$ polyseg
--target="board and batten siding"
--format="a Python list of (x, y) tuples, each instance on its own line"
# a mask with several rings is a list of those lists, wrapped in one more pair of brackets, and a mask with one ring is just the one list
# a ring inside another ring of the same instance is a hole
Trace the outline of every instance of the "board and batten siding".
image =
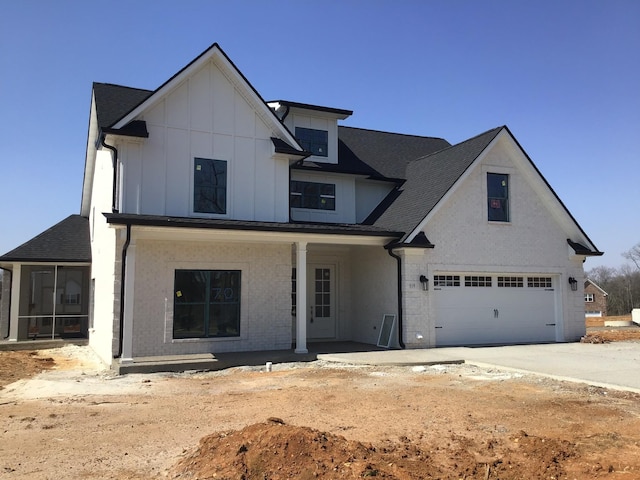
[(146, 111), (138, 118), (146, 121), (149, 134), (148, 139), (124, 142), (119, 145), (123, 172), (122, 213), (180, 216), (213, 216), (193, 213), (193, 163), (195, 157), (227, 160), (227, 213), (216, 217), (246, 220), (269, 221), (288, 221), (288, 164), (286, 160), (272, 158), (273, 145), (270, 139), (274, 134), (217, 66), (214, 61), (210, 61)]

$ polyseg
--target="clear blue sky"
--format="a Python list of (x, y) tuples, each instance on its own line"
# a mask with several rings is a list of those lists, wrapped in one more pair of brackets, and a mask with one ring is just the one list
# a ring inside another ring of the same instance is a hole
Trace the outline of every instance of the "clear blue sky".
[(507, 125), (604, 256), (586, 261), (586, 270), (599, 265), (618, 267), (626, 262), (620, 254), (640, 241), (639, 155), (640, 149), (640, 2), (634, 0), (440, 1), (223, 1), (167, 0), (87, 1), (3, 0), (0, 4), (0, 252), (5, 253), (79, 209), (92, 81), (154, 89), (216, 41), (266, 100), (284, 99), (353, 110), (355, 114), (343, 124), (380, 130), (443, 137), (453, 144), (499, 125)]

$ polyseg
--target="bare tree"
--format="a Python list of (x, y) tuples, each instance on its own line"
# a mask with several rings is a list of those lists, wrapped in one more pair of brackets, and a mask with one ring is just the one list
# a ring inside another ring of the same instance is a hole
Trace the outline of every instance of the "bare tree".
[(628, 260), (629, 260), (634, 263), (637, 269), (640, 270), (640, 243), (639, 243), (627, 251), (622, 253), (622, 256)]

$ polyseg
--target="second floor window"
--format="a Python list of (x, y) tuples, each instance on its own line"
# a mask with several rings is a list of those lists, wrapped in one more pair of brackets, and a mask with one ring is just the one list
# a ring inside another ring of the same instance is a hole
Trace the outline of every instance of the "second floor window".
[(325, 210), (335, 210), (335, 184), (300, 181), (292, 180), (290, 184), (290, 206), (293, 208), (299, 208)]
[(503, 174), (487, 173), (487, 180), (488, 212), (488, 220), (496, 222), (510, 222), (509, 201), (509, 175)]
[(592, 293), (586, 293), (585, 296), (585, 302), (593, 302), (595, 301), (594, 294)]
[(328, 131), (306, 128), (300, 127), (296, 127), (295, 131), (295, 135), (301, 146), (307, 151), (312, 153), (313, 155), (318, 156), (327, 157), (328, 143)]
[(194, 184), (193, 211), (199, 213), (226, 214), (227, 185), (227, 161), (201, 158), (195, 158), (193, 180)]

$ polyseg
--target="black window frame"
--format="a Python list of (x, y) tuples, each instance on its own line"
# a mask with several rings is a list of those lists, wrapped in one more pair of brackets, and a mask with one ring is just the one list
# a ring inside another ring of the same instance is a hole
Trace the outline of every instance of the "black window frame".
[(330, 211), (336, 211), (336, 205), (335, 184), (318, 182), (295, 180), (290, 180), (290, 208), (297, 208)]
[(509, 195), (509, 175), (498, 173), (487, 173), (487, 217), (489, 222), (499, 222), (510, 223), (511, 217)]
[(239, 337), (241, 332), (241, 290), (242, 274), (241, 270), (212, 270), (190, 269), (176, 269), (174, 273), (174, 302), (172, 335), (174, 339)]
[(226, 160), (197, 157), (195, 156), (193, 166), (193, 209), (194, 213), (214, 214), (227, 214), (227, 209), (228, 164)]
[(328, 131), (319, 129), (315, 129), (303, 127), (295, 127), (295, 136), (299, 143), (306, 151), (311, 152), (314, 156), (327, 157), (328, 155)]

